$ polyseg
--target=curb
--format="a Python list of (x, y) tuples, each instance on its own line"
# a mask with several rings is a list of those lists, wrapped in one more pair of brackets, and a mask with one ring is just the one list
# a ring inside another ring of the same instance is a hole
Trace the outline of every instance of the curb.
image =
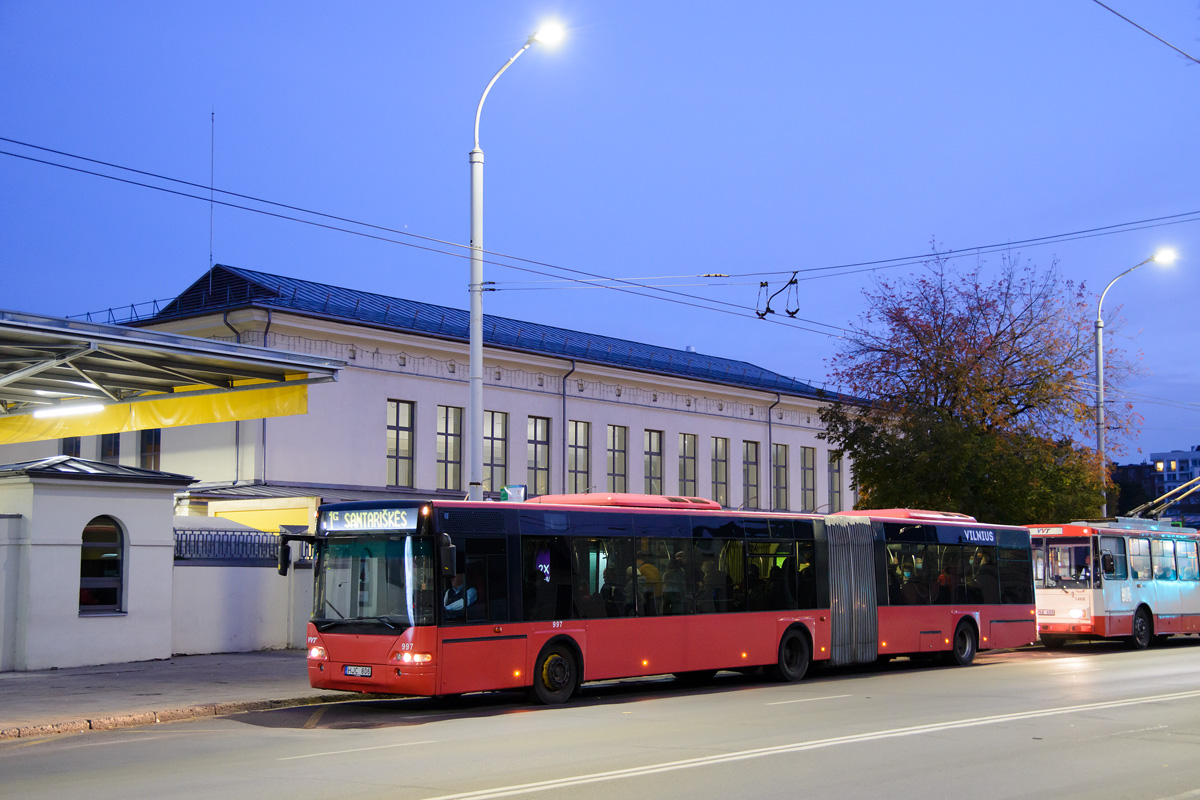
[(219, 717), (254, 711), (341, 702), (354, 697), (343, 694), (299, 697), (269, 700), (211, 703), (169, 709), (122, 714), (37, 725), (0, 729), (0, 741), (5, 741), (49, 736), (59, 734), (106, 730), (171, 722), (207, 717)]

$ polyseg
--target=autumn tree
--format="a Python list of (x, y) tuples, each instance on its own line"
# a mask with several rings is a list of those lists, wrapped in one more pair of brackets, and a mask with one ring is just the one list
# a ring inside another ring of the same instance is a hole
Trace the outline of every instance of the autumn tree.
[[(860, 507), (911, 507), (963, 512), (995, 523), (1022, 523), (1092, 517), (1099, 513), (1101, 490), (1095, 450), (1076, 444), (1094, 434), (1092, 300), (1081, 287), (1061, 277), (1054, 265), (1044, 270), (1006, 258), (994, 279), (986, 280), (981, 267), (960, 274), (935, 255), (921, 274), (904, 281), (879, 280), (864, 292), (868, 308), (830, 364), (831, 378), (856, 402), (828, 404), (821, 414), (832, 447), (852, 457)], [(1108, 352), (1106, 384), (1117, 385), (1131, 372), (1130, 363), (1116, 346)], [(1137, 421), (1130, 407), (1110, 411), (1113, 427), (1127, 430)]]

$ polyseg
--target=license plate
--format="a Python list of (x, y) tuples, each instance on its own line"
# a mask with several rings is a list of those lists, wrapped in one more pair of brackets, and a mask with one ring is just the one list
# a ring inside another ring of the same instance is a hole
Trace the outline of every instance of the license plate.
[(1054, 616), (1056, 612), (1052, 609), (1038, 609), (1038, 615), (1047, 616)]
[(346, 676), (359, 677), (371, 677), (372, 673), (372, 667), (368, 666), (346, 665), (344, 667), (344, 673)]

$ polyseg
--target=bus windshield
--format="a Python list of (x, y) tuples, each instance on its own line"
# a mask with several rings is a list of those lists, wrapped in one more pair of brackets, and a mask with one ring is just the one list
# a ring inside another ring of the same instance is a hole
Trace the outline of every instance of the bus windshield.
[(362, 632), (386, 634), (416, 625), (434, 624), (435, 577), (432, 540), (424, 537), (398, 535), (385, 537), (377, 534), (363, 537), (338, 537), (318, 540), (315, 564), (314, 606), (312, 620), (321, 631), (340, 625), (364, 626)]
[(1048, 540), (1044, 554), (1040, 551), (1035, 554), (1035, 573), (1037, 585), (1042, 588), (1087, 588), (1093, 585), (1094, 573), (1092, 563), (1091, 545), (1086, 538)]

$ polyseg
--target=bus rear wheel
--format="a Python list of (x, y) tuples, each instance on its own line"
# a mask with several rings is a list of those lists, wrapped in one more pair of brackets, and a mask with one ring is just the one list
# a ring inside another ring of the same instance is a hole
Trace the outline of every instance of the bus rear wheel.
[(954, 633), (951, 650), (944, 654), (945, 662), (951, 665), (967, 666), (972, 663), (977, 651), (977, 637), (974, 626), (964, 619), (959, 622)]
[(1148, 648), (1152, 642), (1153, 627), (1152, 618), (1145, 607), (1137, 609), (1132, 625), (1132, 634), (1130, 642), (1134, 649), (1141, 650)]
[(565, 644), (551, 644), (544, 648), (539, 655), (535, 665), (531, 694), (537, 702), (547, 705), (562, 703), (569, 699), (579, 686), (579, 670), (573, 652)]
[(807, 672), (811, 659), (811, 651), (806, 638), (802, 633), (793, 628), (786, 631), (780, 642), (777, 663), (768, 669), (768, 675), (775, 680), (793, 682), (801, 680)]

